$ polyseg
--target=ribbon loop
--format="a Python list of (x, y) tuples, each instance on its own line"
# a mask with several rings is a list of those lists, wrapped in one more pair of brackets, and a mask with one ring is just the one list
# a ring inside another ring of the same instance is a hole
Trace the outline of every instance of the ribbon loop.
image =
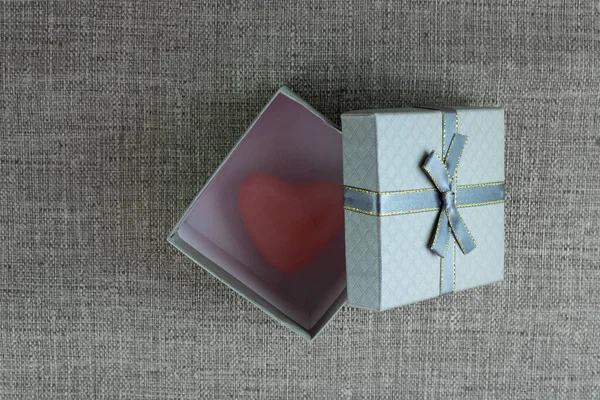
[(462, 252), (466, 255), (475, 248), (476, 244), (466, 225), (461, 217), (456, 204), (457, 190), (455, 177), (462, 153), (468, 137), (460, 134), (455, 134), (446, 155), (444, 163), (434, 151), (430, 153), (423, 166), (424, 171), (427, 173), (442, 196), (442, 205), (438, 219), (436, 230), (434, 234), (431, 246), (431, 250), (441, 257), (445, 257), (451, 230)]

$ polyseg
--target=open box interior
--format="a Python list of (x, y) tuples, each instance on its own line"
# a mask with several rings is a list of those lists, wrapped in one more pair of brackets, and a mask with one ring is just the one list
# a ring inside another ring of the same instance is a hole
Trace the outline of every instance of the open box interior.
[(238, 191), (243, 180), (253, 174), (270, 174), (290, 184), (298, 184), (326, 180), (342, 185), (342, 134), (320, 115), (286, 89), (282, 89), (273, 98), (198, 195), (168, 239), (192, 259), (285, 325), (309, 337), (314, 337), (345, 301), (346, 276), (345, 271), (344, 230), (342, 226), (322, 252), (302, 269), (291, 274), (280, 272), (268, 264), (254, 244), (241, 218), (238, 206)]

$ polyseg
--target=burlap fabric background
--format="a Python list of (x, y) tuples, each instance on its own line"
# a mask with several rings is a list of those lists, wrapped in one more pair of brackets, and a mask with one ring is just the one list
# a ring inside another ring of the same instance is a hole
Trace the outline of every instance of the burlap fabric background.
[[(218, 2), (160, 1), (5, 1), (0, 6), (0, 396), (4, 399), (356, 398), (494, 399), (498, 398), (597, 399), (600, 394), (600, 3), (593, 1), (534, 1), (490, 0), (466, 1), (222, 1)], [(165, 240), (169, 229), (274, 91), (284, 83), (336, 122), (343, 111), (361, 108), (432, 104), (502, 105), (506, 107), (506, 166), (508, 189), (506, 212), (506, 281), (502, 283), (380, 314), (346, 308), (313, 345), (283, 328), (177, 252)]]

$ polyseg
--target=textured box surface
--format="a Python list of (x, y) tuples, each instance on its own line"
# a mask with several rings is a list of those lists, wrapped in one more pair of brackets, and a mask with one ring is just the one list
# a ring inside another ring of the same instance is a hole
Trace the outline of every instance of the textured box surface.
[[(453, 292), (498, 281), (503, 279), (504, 253), (504, 203), (459, 208), (460, 214), (477, 242), (477, 248), (465, 256), (451, 239), (445, 261), (452, 260), (453, 276), (443, 276), (443, 260), (429, 249), (429, 244), (438, 220), (439, 210), (386, 216), (372, 215), (346, 209), (345, 214), (348, 301), (351, 306), (381, 310), (413, 303), (440, 295), (443, 278), (452, 280)], [(422, 168), (423, 162), (432, 150), (441, 155), (445, 136), (445, 113), (439, 110), (419, 109), (399, 109), (395, 110), (369, 110), (342, 114), (344, 169), (344, 182), (346, 186), (377, 192), (405, 191), (434, 188), (433, 183)], [(456, 177), (458, 184), (465, 186), (504, 181), (504, 111), (499, 108), (460, 108), (455, 108), (457, 132), (470, 137), (464, 149)]]

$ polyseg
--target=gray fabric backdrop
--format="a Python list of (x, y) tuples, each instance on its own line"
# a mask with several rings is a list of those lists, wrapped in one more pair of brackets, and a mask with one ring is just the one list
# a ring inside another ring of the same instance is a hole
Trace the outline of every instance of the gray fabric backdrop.
[[(234, 1), (209, 2), (167, 1), (6, 1), (0, 9), (0, 399), (293, 398), (474, 398), (597, 398), (600, 394), (600, 188), (600, 4), (597, 0), (519, 2), (512, 0), (430, 1)], [(345, 309), (313, 345), (281, 327), (166, 244), (166, 233), (273, 92), (285, 83), (337, 123), (341, 112), (359, 108), (429, 104), (506, 106), (506, 165), (508, 188), (506, 231), (506, 279), (503, 283), (382, 313)]]

